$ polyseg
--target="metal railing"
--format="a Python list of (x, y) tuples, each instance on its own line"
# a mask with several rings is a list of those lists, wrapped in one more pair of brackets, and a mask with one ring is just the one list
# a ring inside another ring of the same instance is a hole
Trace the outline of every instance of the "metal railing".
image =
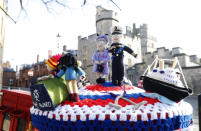
[(15, 90), (13, 89), (17, 90), (30, 91), (30, 88), (19, 87), (7, 86), (3, 86), (2, 89), (11, 90)]

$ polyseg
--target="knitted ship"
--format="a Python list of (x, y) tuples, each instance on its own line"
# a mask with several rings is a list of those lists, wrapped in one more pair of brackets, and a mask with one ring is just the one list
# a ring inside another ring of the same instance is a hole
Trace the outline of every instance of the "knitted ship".
[[(141, 78), (143, 81), (143, 86), (146, 91), (154, 93), (157, 93), (168, 98), (169, 99), (176, 102), (180, 101), (186, 97), (190, 95), (192, 95), (192, 91), (188, 86), (185, 79), (184, 75), (183, 75), (181, 67), (177, 58), (176, 56), (174, 60), (168, 59), (159, 59), (157, 55), (155, 59), (153, 62), (145, 71), (142, 77)], [(165, 66), (164, 64), (165, 62), (169, 64), (169, 66), (172, 62), (172, 65), (173, 66), (164, 68)], [(180, 80), (180, 76), (182, 76), (183, 82)], [(156, 66), (160, 65), (159, 66), (159, 67)]]

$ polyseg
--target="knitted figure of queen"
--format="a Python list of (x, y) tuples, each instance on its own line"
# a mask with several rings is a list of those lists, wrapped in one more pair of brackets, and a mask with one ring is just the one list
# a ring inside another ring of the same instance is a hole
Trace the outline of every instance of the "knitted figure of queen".
[(97, 77), (96, 81), (98, 84), (103, 83), (105, 83), (105, 75), (108, 75), (109, 73), (108, 67), (108, 63), (110, 59), (110, 57), (108, 51), (107, 49), (106, 51), (106, 46), (108, 43), (108, 39), (107, 35), (100, 35), (100, 36), (98, 35), (96, 39), (97, 47), (97, 49), (93, 55), (92, 60), (94, 65), (93, 68), (93, 72), (96, 72)]

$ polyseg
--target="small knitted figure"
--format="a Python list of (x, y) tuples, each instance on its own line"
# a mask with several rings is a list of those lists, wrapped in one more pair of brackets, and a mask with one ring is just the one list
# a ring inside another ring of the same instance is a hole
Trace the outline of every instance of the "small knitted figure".
[(130, 48), (120, 43), (121, 42), (122, 34), (122, 29), (119, 27), (116, 26), (115, 25), (114, 30), (112, 34), (112, 40), (113, 42), (110, 47), (109, 52), (112, 53), (112, 82), (115, 86), (116, 85), (120, 86), (122, 84), (124, 76), (124, 62), (123, 64), (124, 51), (125, 51), (134, 56), (135, 57), (137, 57), (137, 53), (136, 55), (133, 50)]
[(73, 54), (69, 53), (66, 54), (59, 59), (59, 66), (61, 67), (59, 71), (56, 75), (58, 77), (60, 77), (64, 75), (65, 73), (66, 86), (69, 93), (69, 101), (73, 101), (76, 102), (80, 100), (79, 97), (78, 92), (79, 94), (77, 84), (77, 77), (80, 76), (80, 79), (83, 80), (85, 79), (85, 73), (78, 65), (78, 64), (77, 60)]
[(108, 67), (108, 63), (110, 59), (110, 57), (108, 51), (107, 49), (106, 51), (106, 46), (108, 43), (108, 39), (107, 35), (99, 35), (101, 36), (97, 36), (96, 41), (97, 45), (97, 49), (94, 54), (92, 58), (93, 64), (94, 64), (93, 71), (96, 72), (97, 76), (97, 80), (95, 81), (99, 84), (100, 83), (105, 83), (105, 75), (108, 75), (109, 73)]

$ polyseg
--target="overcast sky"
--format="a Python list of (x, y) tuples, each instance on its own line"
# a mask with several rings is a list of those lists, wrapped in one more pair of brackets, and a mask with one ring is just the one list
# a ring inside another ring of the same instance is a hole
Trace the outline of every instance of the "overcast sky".
[(27, 17), (25, 17), (25, 13), (20, 11), (20, 7), (18, 1), (14, 0), (8, 0), (8, 9), (9, 13), (14, 19), (18, 21), (16, 25), (9, 19), (7, 19), (6, 26), (6, 32), (4, 56), (3, 62), (9, 60), (14, 68), (17, 65), (35, 63), (37, 54), (40, 54), (40, 60), (46, 59), (48, 55), (48, 50), (53, 50), (53, 54), (58, 52), (58, 40), (56, 36), (59, 32), (61, 36), (60, 41), (60, 47), (65, 44), (68, 49), (77, 49), (78, 37), (80, 35), (84, 37), (95, 33), (95, 22), (96, 6), (101, 5), (107, 9), (111, 9), (118, 12), (121, 26), (131, 26), (134, 22), (138, 26), (144, 23), (148, 24), (149, 34), (156, 37), (158, 41), (157, 47), (165, 46), (170, 49), (173, 47), (182, 47), (187, 54), (190, 55), (197, 54), (200, 58), (201, 56), (200, 46), (201, 42), (200, 36), (201, 32), (201, 21), (200, 14), (201, 10), (200, 5), (200, 0), (112, 0), (122, 9), (121, 11), (109, 0), (88, 0), (85, 6), (81, 7), (84, 0), (68, 0), (68, 4), (70, 8), (64, 8), (57, 6), (53, 6), (56, 12), (49, 13), (44, 6), (39, 0), (27, 0), (23, 3), (27, 10)]

